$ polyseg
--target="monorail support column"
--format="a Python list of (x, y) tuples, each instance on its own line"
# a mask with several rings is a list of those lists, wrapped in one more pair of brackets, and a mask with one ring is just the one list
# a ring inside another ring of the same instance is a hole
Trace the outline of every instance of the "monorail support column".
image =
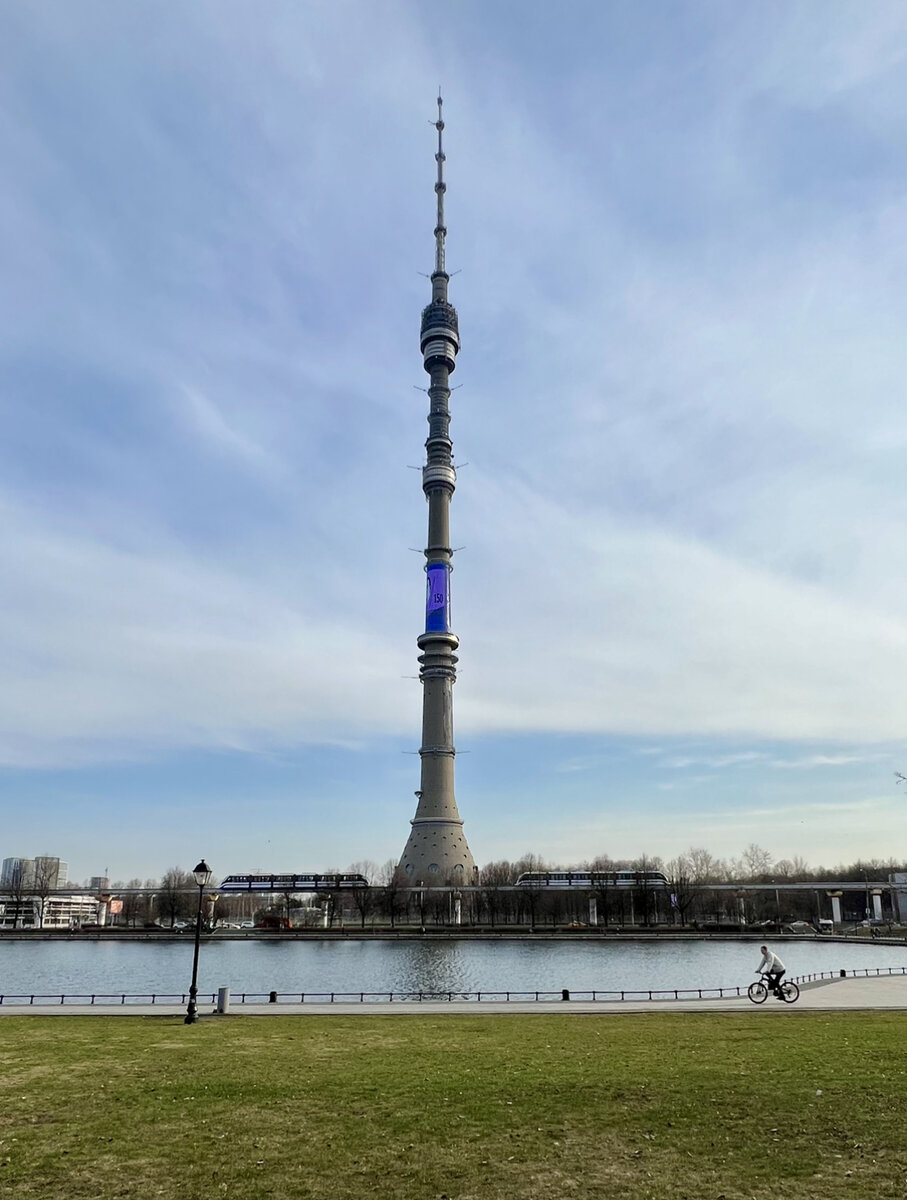
[(589, 897), (589, 926), (596, 927), (598, 923), (597, 908), (597, 898), (593, 895)]
[(842, 924), (841, 901), (842, 892), (841, 891), (827, 893), (832, 902), (832, 920), (837, 927)]

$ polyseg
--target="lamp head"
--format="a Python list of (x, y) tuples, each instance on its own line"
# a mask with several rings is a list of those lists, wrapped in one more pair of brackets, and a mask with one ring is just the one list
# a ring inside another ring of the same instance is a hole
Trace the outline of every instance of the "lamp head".
[(210, 880), (212, 874), (211, 869), (203, 858), (193, 869), (194, 876), (199, 887), (202, 888), (206, 886)]

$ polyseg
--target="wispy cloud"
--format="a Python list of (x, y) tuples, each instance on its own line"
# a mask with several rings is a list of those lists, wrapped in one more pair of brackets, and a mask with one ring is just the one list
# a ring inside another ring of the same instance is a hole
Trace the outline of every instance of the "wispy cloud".
[[(411, 687), (400, 678), (398, 648), (366, 628), (357, 632), (346, 619), (331, 616), (323, 589), (295, 595), (272, 579), (264, 586), (242, 572), (198, 560), (175, 544), (128, 550), (32, 527), (22, 512), (15, 514), (16, 538), (6, 538), (7, 563), (16, 584), (4, 595), (2, 633), (8, 685), (2, 702), (4, 735), (0, 750), (9, 765), (53, 766), (158, 753), (177, 747), (245, 748), (251, 751), (310, 742), (347, 743), (397, 731), (413, 722), (417, 709)], [(360, 661), (357, 687), (351, 691), (337, 665), (352, 656)]]
[(669, 758), (658, 764), (661, 768), (670, 769), (686, 769), (690, 767), (700, 768), (705, 767), (716, 770), (720, 770), (727, 767), (746, 765), (763, 761), (766, 756), (761, 753), (754, 751), (707, 757), (696, 757), (690, 756)]
[(890, 754), (878, 753), (846, 753), (844, 754), (815, 754), (788, 760), (774, 760), (769, 765), (776, 769), (804, 770), (845, 767), (883, 762), (890, 759)]
[[(461, 471), (452, 511), (454, 624), (462, 640), (456, 723), (462, 739), (483, 747), (485, 779), (509, 763), (508, 738), (545, 746), (536, 774), (613, 819), (630, 795), (637, 815), (662, 791), (661, 828), (693, 790), (744, 783), (754, 812), (774, 786), (786, 801), (758, 818), (795, 833), (793, 785), (844, 788), (890, 764), (907, 726), (907, 500), (903, 280), (907, 272), (907, 214), (904, 207), (907, 27), (902, 5), (775, 5), (765, 14), (680, 5), (658, 14), (591, 3), (535, 23), (520, 3), (454, 6), (439, 46), (431, 14), (419, 3), (248, 7), (202, 2), (174, 13), (87, 2), (6, 7), (0, 17), (0, 237), (9, 251), (0, 285), (4, 593), (0, 595), (4, 762), (33, 770), (78, 763), (136, 763), (135, 789), (149, 763), (228, 747), (251, 761), (292, 750), (418, 740), (420, 691), (413, 680), (421, 607), (425, 512), (416, 475), (426, 428), (417, 332), (434, 227), (432, 102), (440, 73), (446, 95), (449, 255), (463, 339), (451, 427)], [(567, 838), (534, 796), (548, 837)], [(743, 818), (733, 834), (760, 840)]]
[(234, 456), (258, 471), (271, 474), (282, 468), (282, 464), (252, 438), (238, 430), (228, 422), (213, 400), (191, 387), (183, 385), (179, 388), (182, 404), (177, 406), (177, 411), (184, 416), (184, 421), (192, 426), (199, 436), (208, 446)]

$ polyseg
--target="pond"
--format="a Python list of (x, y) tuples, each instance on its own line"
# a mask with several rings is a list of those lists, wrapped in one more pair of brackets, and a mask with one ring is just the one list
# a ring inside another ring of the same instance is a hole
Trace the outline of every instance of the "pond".
[[(760, 957), (759, 940), (669, 939), (652, 941), (611, 938), (596, 940), (467, 939), (376, 941), (351, 937), (340, 940), (261, 938), (202, 941), (198, 985), (203, 995), (226, 985), (234, 993), (287, 993), (439, 991), (598, 991), (730, 988), (751, 983)], [(0, 995), (29, 994), (180, 993), (188, 990), (192, 965), (192, 938), (155, 941), (0, 940)], [(907, 947), (865, 942), (809, 939), (772, 943), (793, 977), (814, 972), (907, 966)]]

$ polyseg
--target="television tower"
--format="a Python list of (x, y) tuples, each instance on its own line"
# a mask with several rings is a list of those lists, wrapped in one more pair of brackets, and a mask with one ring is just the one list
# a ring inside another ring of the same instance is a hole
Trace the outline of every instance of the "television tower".
[(435, 263), (431, 278), (432, 298), (421, 317), (421, 346), (425, 371), (430, 375), (426, 462), (422, 470), (422, 486), (428, 505), (428, 539), (425, 551), (427, 585), (425, 631), (417, 639), (423, 697), (421, 780), (416, 815), (399, 865), (410, 880), (426, 884), (473, 883), (475, 865), (463, 831), (454, 792), (453, 687), (456, 677), (458, 638), (451, 630), (450, 579), (453, 552), (450, 545), (449, 512), (456, 481), (449, 430), (450, 377), (460, 345), (457, 312), (448, 300), (449, 276), (445, 268), (444, 169), (442, 99), (439, 94), (436, 127), (438, 133), (436, 194)]

